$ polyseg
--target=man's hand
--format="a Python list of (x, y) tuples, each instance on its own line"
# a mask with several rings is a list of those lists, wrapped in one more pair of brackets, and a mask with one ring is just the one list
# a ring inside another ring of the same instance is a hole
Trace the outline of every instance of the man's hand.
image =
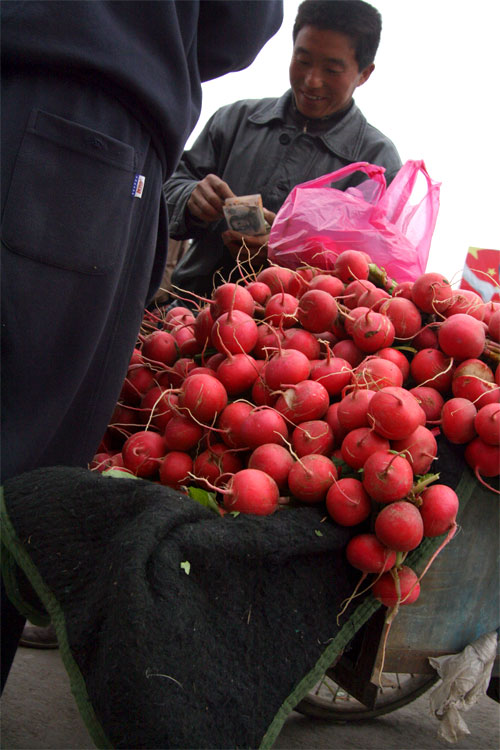
[(193, 218), (209, 223), (217, 220), (223, 217), (222, 207), (225, 199), (229, 197), (234, 197), (234, 194), (227, 183), (214, 174), (208, 174), (205, 178), (198, 182), (191, 195), (187, 203), (187, 210)]
[[(221, 234), (223, 243), (228, 249), (232, 257), (240, 262), (251, 261), (252, 265), (257, 266), (262, 265), (267, 259), (267, 249), (269, 233), (258, 235), (244, 235), (233, 230), (227, 230)], [(276, 214), (264, 208), (263, 210), (266, 221), (271, 226), (274, 220)]]

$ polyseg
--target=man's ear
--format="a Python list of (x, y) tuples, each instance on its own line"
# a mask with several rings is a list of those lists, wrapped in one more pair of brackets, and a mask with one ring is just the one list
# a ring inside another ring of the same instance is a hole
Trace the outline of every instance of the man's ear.
[(362, 85), (368, 80), (372, 73), (375, 68), (375, 65), (376, 64), (372, 63), (368, 66), (361, 72), (359, 81), (357, 85), (357, 87), (361, 86)]

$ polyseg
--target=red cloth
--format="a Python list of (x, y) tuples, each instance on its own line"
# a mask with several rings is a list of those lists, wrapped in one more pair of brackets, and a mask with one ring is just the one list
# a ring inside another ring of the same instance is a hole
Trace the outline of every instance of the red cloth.
[(460, 288), (474, 291), (480, 295), (484, 302), (494, 301), (500, 303), (500, 250), (486, 249), (470, 247), (466, 256)]

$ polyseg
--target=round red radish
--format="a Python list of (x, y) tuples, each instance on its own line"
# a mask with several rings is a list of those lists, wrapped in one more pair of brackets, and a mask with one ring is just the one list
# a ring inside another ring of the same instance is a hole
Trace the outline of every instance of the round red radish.
[(486, 363), (478, 359), (473, 358), (465, 361), (459, 364), (454, 372), (451, 387), (454, 396), (465, 398), (473, 402), (478, 409), (489, 403), (498, 403), (500, 400), (500, 389), (495, 382), (495, 378), (491, 369)]
[(357, 367), (365, 357), (365, 353), (358, 348), (351, 339), (345, 339), (337, 342), (332, 348), (332, 353), (335, 357), (346, 360), (351, 366), (353, 368)]
[(284, 331), (282, 343), (282, 349), (294, 349), (301, 352), (310, 360), (318, 359), (320, 354), (320, 344), (316, 337), (310, 332), (300, 328), (293, 327)]
[(364, 533), (353, 537), (346, 546), (346, 556), (349, 563), (357, 569), (365, 573), (372, 573), (377, 574), (390, 570), (394, 565), (396, 561), (396, 552), (389, 549), (381, 543), (373, 533)]
[(253, 281), (254, 282), (249, 282), (246, 286), (247, 291), (250, 293), (254, 300), (258, 305), (264, 306), (266, 302), (271, 296), (271, 291), (268, 285), (263, 282)]
[(312, 278), (309, 283), (309, 289), (320, 289), (330, 294), (334, 297), (337, 297), (343, 294), (344, 290), (344, 285), (341, 279), (329, 274), (318, 274)]
[(353, 526), (361, 523), (368, 518), (371, 512), (371, 501), (368, 495), (365, 491), (360, 481), (354, 478), (341, 478), (331, 485), (326, 496), (326, 508), (333, 520), (343, 526)]
[(243, 468), (243, 464), (237, 453), (232, 451), (224, 444), (216, 443), (198, 454), (194, 461), (192, 472), (202, 486), (206, 486), (203, 480), (207, 480), (207, 486), (212, 485), (217, 486), (221, 480), (227, 475), (231, 475), (239, 471)]
[(327, 292), (318, 289), (314, 289), (306, 292), (301, 296), (297, 310), (297, 318), (304, 329), (314, 333), (320, 333), (330, 329), (331, 325), (337, 314), (337, 304), (335, 299)]
[(341, 425), (338, 419), (338, 409), (340, 402), (335, 402), (329, 406), (324, 419), (330, 426), (332, 430), (334, 438), (334, 446), (339, 448), (347, 432)]
[(392, 503), (407, 496), (412, 487), (414, 477), (412, 467), (408, 460), (387, 450), (373, 452), (367, 459), (363, 468), (363, 485), (368, 494), (376, 501), (382, 503)]
[(369, 404), (376, 391), (368, 389), (356, 389), (345, 395), (338, 404), (337, 414), (337, 418), (342, 428), (347, 432), (360, 427), (369, 426), (367, 412)]
[(410, 363), (410, 373), (417, 385), (424, 385), (432, 387), (437, 390), (442, 394), (446, 394), (450, 389), (453, 376), (453, 361), (438, 349), (426, 348), (417, 352)]
[(357, 469), (361, 469), (370, 455), (377, 451), (388, 451), (391, 445), (387, 439), (377, 434), (372, 428), (366, 427), (361, 427), (351, 430), (344, 438), (341, 445), (341, 455), (343, 460), (352, 468)]
[(280, 292), (289, 292), (289, 286), (294, 283), (295, 276), (295, 272), (288, 268), (277, 266), (272, 266), (263, 269), (256, 275), (256, 281), (266, 283), (269, 287), (273, 295)]
[(376, 391), (389, 386), (394, 386), (401, 387), (403, 384), (403, 374), (401, 368), (393, 362), (387, 359), (377, 356), (371, 356), (358, 365), (353, 372), (352, 381), (357, 387)]
[(500, 475), (500, 446), (486, 443), (479, 437), (475, 437), (467, 446), (465, 450), (465, 459), (468, 464), (474, 471), (478, 479), (482, 476), (489, 477), (495, 477)]
[(278, 398), (275, 404), (275, 409), (282, 414), (284, 418), (296, 425), (302, 422), (316, 419), (320, 419), (325, 416), (329, 406), (329, 396), (328, 392), (324, 386), (317, 382), (312, 380), (304, 380), (299, 383), (285, 390)]
[(308, 289), (308, 285), (314, 276), (314, 269), (306, 267), (304, 268), (299, 268), (295, 271), (292, 279), (289, 283), (287, 289), (288, 293), (292, 294), (298, 298)]
[(500, 445), (500, 404), (491, 403), (480, 408), (475, 417), (474, 424), (475, 429), (479, 437), (486, 443), (492, 445)]
[(411, 346), (418, 351), (425, 349), (438, 349), (439, 346), (438, 341), (438, 336), (436, 331), (428, 325), (420, 331), (411, 341)]
[(448, 281), (442, 274), (432, 272), (422, 274), (414, 283), (412, 289), (412, 300), (421, 311), (428, 313), (436, 313), (443, 312), (453, 302), (453, 291)]
[(483, 302), (479, 294), (470, 290), (460, 289), (453, 291), (451, 305), (443, 312), (446, 317), (459, 313), (466, 313), (470, 314), (473, 310), (479, 306), (482, 306)]
[(237, 396), (243, 394), (253, 386), (259, 375), (259, 370), (254, 358), (248, 354), (244, 353), (231, 354), (220, 363), (216, 371), (217, 377), (221, 382), (229, 396)]
[(240, 437), (242, 445), (252, 450), (261, 445), (267, 443), (275, 443), (282, 444), (288, 437), (288, 430), (286, 422), (281, 415), (275, 409), (263, 406), (254, 408), (243, 421), (240, 430)]
[(257, 343), (258, 335), (258, 330), (257, 325), (253, 318), (241, 311), (237, 310), (233, 310), (227, 313), (224, 313), (216, 319), (212, 328), (211, 337), (214, 347), (220, 352), (236, 354), (241, 352), (246, 353), (250, 353)]
[(373, 596), (380, 601), (385, 606), (391, 608), (397, 605), (407, 605), (413, 603), (418, 599), (420, 592), (420, 586), (417, 575), (412, 569), (407, 566), (401, 566), (395, 573), (399, 581), (399, 594), (392, 572), (384, 573), (374, 584), (372, 590)]
[(384, 506), (376, 517), (375, 524), (375, 533), (381, 543), (396, 551), (409, 551), (416, 548), (423, 539), (423, 522), (419, 510), (410, 502), (400, 500)]
[(463, 360), (479, 357), (484, 350), (486, 339), (485, 327), (482, 322), (469, 315), (459, 313), (447, 318), (441, 323), (438, 333), (438, 339), (439, 345), (442, 351), (456, 360)]
[(458, 497), (453, 489), (445, 485), (439, 484), (434, 484), (424, 490), (420, 495), (422, 503), (419, 507), (419, 511), (422, 517), (425, 537), (436, 537), (448, 532), (450, 528), (455, 521), (459, 506), (459, 502)]
[(222, 314), (235, 310), (241, 311), (252, 317), (255, 309), (255, 302), (249, 291), (243, 285), (227, 282), (217, 287), (213, 293), (209, 308), (213, 321), (217, 320)]
[(299, 300), (294, 296), (284, 292), (280, 292), (271, 296), (265, 304), (264, 315), (266, 322), (274, 326), (286, 329), (295, 325), (297, 321), (296, 316)]
[(196, 422), (188, 416), (179, 414), (172, 417), (168, 422), (165, 428), (164, 434), (164, 438), (167, 450), (175, 450), (188, 451), (194, 448), (198, 443), (203, 435), (203, 428)]
[(177, 412), (178, 395), (174, 393), (157, 386), (155, 386), (146, 393), (141, 402), (141, 410), (144, 410), (143, 422), (147, 423), (151, 418), (151, 422), (161, 433), (168, 422)]
[(177, 346), (173, 335), (167, 331), (157, 330), (145, 337), (142, 346), (142, 353), (144, 357), (157, 363), (159, 362), (168, 366), (172, 365), (178, 356)]
[(341, 393), (344, 388), (350, 383), (352, 375), (352, 369), (350, 364), (346, 360), (336, 357), (328, 357), (327, 359), (314, 362), (311, 367), (310, 378), (322, 384), (326, 389), (330, 396), (335, 396)]
[(325, 456), (318, 454), (313, 454), (303, 457), (294, 463), (288, 475), (288, 483), (291, 494), (298, 499), (304, 502), (311, 503), (316, 503), (324, 500), (330, 486), (337, 477), (337, 471), (333, 462)]
[(346, 307), (351, 310), (358, 306), (358, 302), (360, 297), (366, 290), (375, 288), (375, 284), (367, 280), (354, 280), (346, 285), (343, 295), (343, 302)]
[(491, 339), (497, 343), (500, 343), (500, 310), (495, 310), (492, 314), (489, 320), (488, 325), (488, 335)]
[(192, 480), (189, 475), (193, 468), (193, 461), (191, 457), (188, 453), (180, 451), (171, 451), (166, 454), (161, 463), (159, 473), (160, 483), (179, 490), (183, 486), (189, 484)]
[(291, 437), (291, 442), (294, 453), (299, 457), (316, 453), (325, 455), (329, 455), (333, 449), (334, 445), (334, 434), (329, 424), (324, 420), (313, 420), (300, 423), (293, 431)]
[(420, 311), (412, 301), (403, 297), (393, 297), (384, 301), (378, 309), (379, 312), (386, 315), (392, 321), (397, 339), (410, 339), (417, 335), (422, 327), (422, 319)]
[(347, 250), (340, 253), (337, 257), (334, 264), (334, 272), (344, 283), (348, 283), (354, 280), (364, 280), (368, 279), (369, 273), (369, 265), (365, 255), (355, 250)]
[(230, 447), (237, 448), (245, 447), (241, 435), (241, 429), (244, 421), (248, 415), (256, 408), (246, 401), (234, 401), (226, 406), (218, 418), (217, 425), (224, 443)]
[(425, 424), (425, 414), (414, 396), (405, 389), (400, 387), (389, 386), (376, 392), (370, 401), (368, 408), (368, 421), (380, 435), (390, 440), (400, 440), (411, 434), (419, 424)]
[(413, 395), (414, 395), (425, 414), (427, 422), (436, 422), (440, 420), (442, 408), (444, 404), (444, 398), (437, 390), (429, 386), (417, 386), (408, 390)]
[(133, 406), (138, 405), (147, 391), (155, 385), (155, 375), (148, 365), (131, 365), (129, 367), (119, 395), (119, 400)]
[(203, 423), (211, 423), (216, 416), (224, 409), (227, 404), (228, 398), (227, 392), (221, 381), (217, 378), (210, 375), (202, 374), (190, 374), (183, 383), (178, 394), (178, 407), (181, 411), (186, 412), (196, 420)]
[(384, 347), (376, 352), (377, 357), (388, 360), (397, 366), (401, 370), (404, 382), (409, 378), (410, 372), (410, 365), (409, 361), (402, 351), (392, 347)]
[(467, 399), (458, 397), (454, 397), (446, 401), (443, 406), (441, 414), (441, 427), (444, 434), (451, 443), (458, 444), (464, 444), (470, 442), (476, 435), (476, 431), (474, 422), (477, 412), (475, 405)]
[(226, 488), (222, 491), (224, 508), (229, 511), (260, 515), (269, 515), (277, 510), (279, 499), (279, 490), (275, 481), (267, 474), (257, 469), (243, 469), (233, 475)]
[(266, 365), (262, 375), (264, 382), (272, 391), (289, 385), (298, 383), (308, 378), (310, 373), (311, 363), (305, 354), (297, 350), (289, 348), (283, 350), (270, 358)]
[(431, 431), (420, 424), (415, 431), (403, 439), (392, 442), (392, 448), (400, 453), (403, 453), (405, 458), (410, 462), (414, 475), (425, 475), (430, 469), (433, 462), (437, 457), (437, 443), (435, 438)]
[(211, 332), (214, 321), (211, 312), (210, 306), (208, 305), (202, 308), (196, 317), (192, 327), (193, 327), (194, 335), (198, 343), (202, 348), (210, 344), (211, 338)]
[(261, 470), (273, 478), (281, 492), (286, 489), (289, 473), (294, 463), (294, 459), (288, 450), (284, 446), (273, 443), (267, 443), (257, 447), (251, 454), (248, 460), (247, 467)]
[(167, 449), (164, 439), (158, 433), (147, 431), (141, 431), (133, 434), (126, 440), (122, 448), (123, 465), (138, 477), (150, 477), (157, 473), (161, 463), (160, 459), (165, 455)]

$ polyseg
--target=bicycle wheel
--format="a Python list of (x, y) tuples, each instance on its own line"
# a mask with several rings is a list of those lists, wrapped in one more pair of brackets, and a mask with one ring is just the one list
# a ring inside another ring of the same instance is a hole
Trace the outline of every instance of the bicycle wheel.
[(325, 675), (309, 694), (302, 699), (295, 709), (299, 713), (316, 718), (324, 719), (337, 723), (360, 721), (370, 719), (389, 713), (410, 703), (428, 690), (439, 679), (438, 675), (427, 674), (423, 675), (394, 673), (382, 673), (382, 687), (379, 687), (374, 708), (367, 708), (336, 683), (327, 670)]

